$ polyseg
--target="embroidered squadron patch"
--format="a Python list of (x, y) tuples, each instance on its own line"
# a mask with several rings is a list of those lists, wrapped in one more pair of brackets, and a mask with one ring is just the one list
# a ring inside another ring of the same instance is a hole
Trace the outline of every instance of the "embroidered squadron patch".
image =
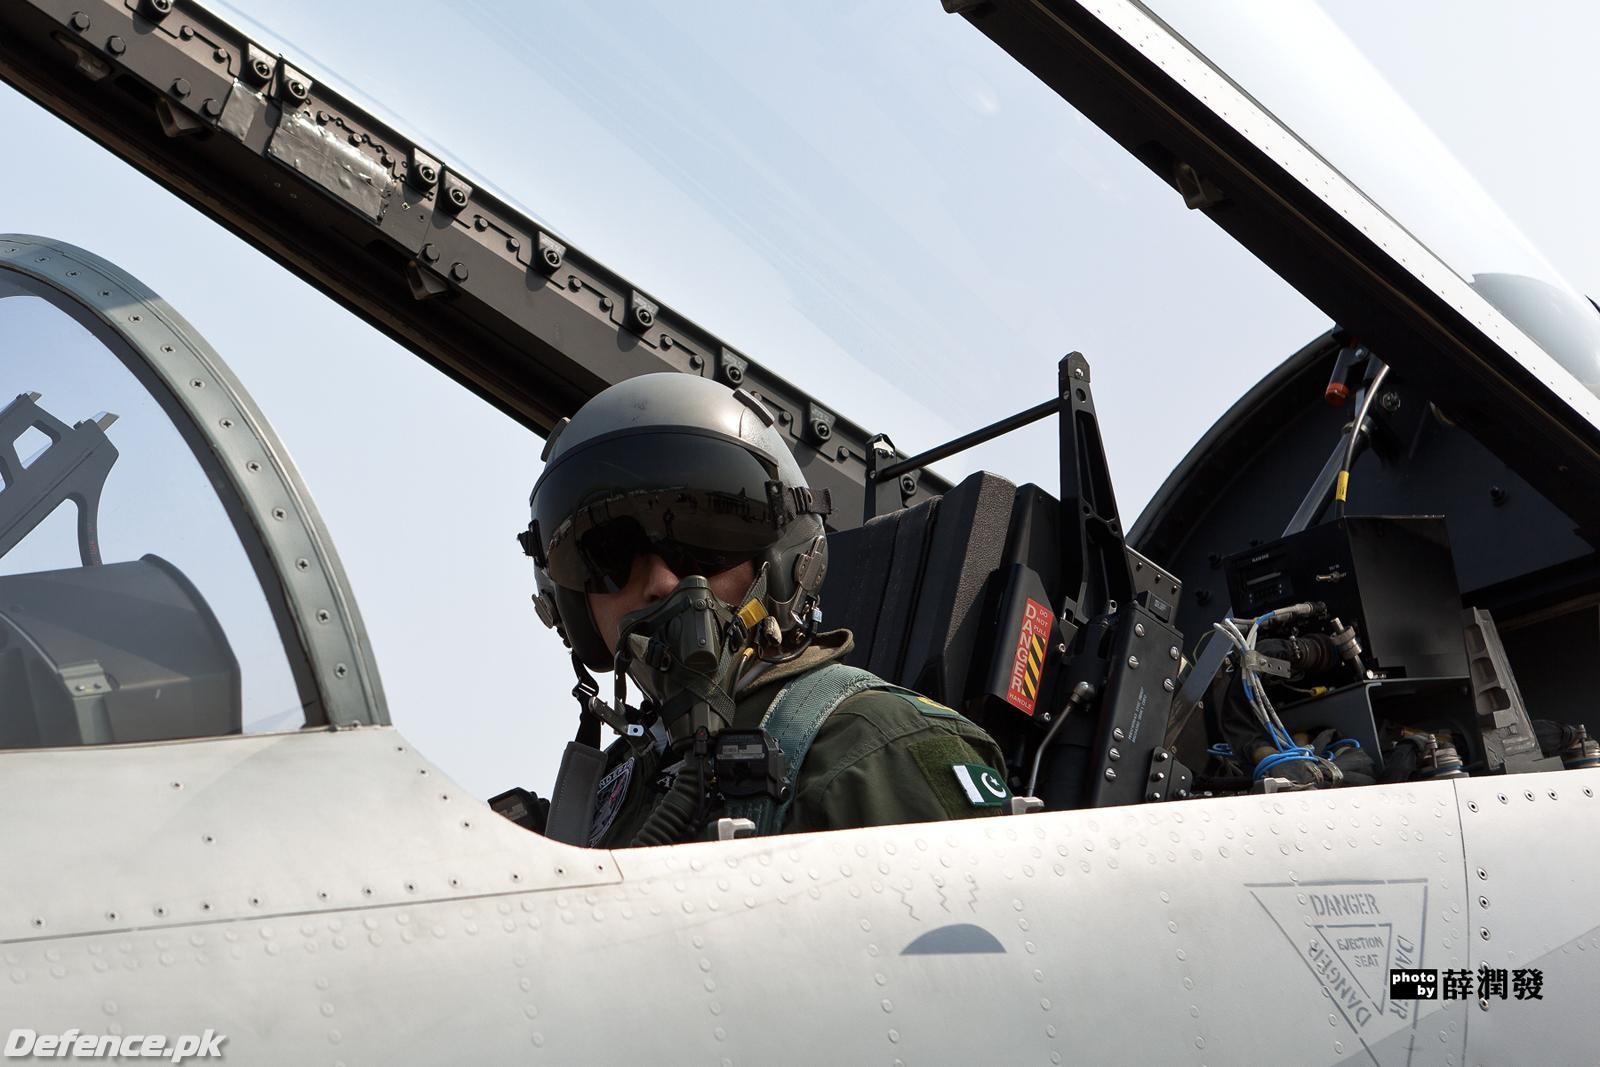
[(685, 766), (686, 759), (681, 759), (672, 765), (658, 772), (652, 787), (659, 793), (665, 793), (671, 790), (675, 784), (678, 776)]
[(951, 769), (972, 807), (998, 807), (1010, 798), (1011, 794), (1000, 772), (986, 765), (961, 763), (952, 765)]
[(635, 763), (635, 758), (629, 758), (602, 778), (596, 789), (595, 806), (587, 842), (590, 847), (595, 847), (604, 837), (615, 820), (627, 794)]

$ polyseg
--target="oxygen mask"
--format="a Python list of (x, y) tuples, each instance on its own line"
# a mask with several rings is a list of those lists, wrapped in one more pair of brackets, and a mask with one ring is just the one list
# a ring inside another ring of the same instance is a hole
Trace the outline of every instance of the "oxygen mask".
[(685, 577), (668, 596), (622, 618), (616, 662), (620, 703), (623, 674), (632, 678), (657, 705), (659, 719), (675, 747), (697, 737), (710, 737), (731, 726), (734, 712), (733, 690), (739, 674), (757, 642), (776, 630), (761, 603), (762, 573), (745, 599), (745, 607), (736, 610), (717, 598), (704, 576)]

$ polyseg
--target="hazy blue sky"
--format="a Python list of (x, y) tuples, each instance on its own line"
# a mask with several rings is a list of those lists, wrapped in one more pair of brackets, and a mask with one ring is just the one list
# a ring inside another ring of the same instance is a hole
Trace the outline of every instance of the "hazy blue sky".
[[(461, 3), (447, 33), (436, 3), (236, 2), (264, 15), (292, 57), (358, 86), (402, 125), (649, 291), (910, 451), (1048, 397), (1057, 358), (1072, 348), (1088, 354), (1122, 511), (1130, 519), (1211, 421), (1270, 367), (1328, 326), (1324, 317), (963, 21), (928, 2), (571, 4)], [(530, 611), (531, 575), (511, 538), (523, 524), (541, 442), (8, 89), (0, 89), (0, 133), (27, 149), (26, 165), (0, 169), (0, 230), (60, 237), (113, 259), (173, 302), (231, 363), (288, 444), (328, 523), (367, 620), (395, 722), (425, 752), (481, 797), (517, 783), (545, 790), (574, 719), (566, 657)], [(1564, 4), (1522, 5), (1514, 18), (1496, 4), (1329, 2), (1327, 10), (1559, 270), (1583, 292), (1600, 292), (1588, 111), (1600, 82), (1588, 60), (1596, 17)], [(1054, 481), (1052, 428), (1040, 427), (941, 468), (950, 477), (986, 465), (1018, 480)], [(0, 393), (33, 388), (0, 365)], [(1336, 88), (1343, 72), (1333, 64), (1305, 73)]]

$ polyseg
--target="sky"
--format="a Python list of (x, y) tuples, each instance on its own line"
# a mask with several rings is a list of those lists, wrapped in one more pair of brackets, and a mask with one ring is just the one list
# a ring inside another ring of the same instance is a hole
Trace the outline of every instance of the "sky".
[[(434, 77), (419, 79), (391, 57), (416, 53), (418, 29), (439, 22), (437, 4), (234, 2), (270, 25), (281, 48), (321, 78), (336, 74), (447, 160), (484, 180), (651, 294), (911, 453), (1049, 397), (1058, 358), (1074, 348), (1088, 355), (1120, 509), (1129, 522), (1189, 447), (1250, 384), (1330, 324), (1324, 316), (964, 22), (932, 2), (520, 4), (470, 0), (455, 6), (460, 23), (426, 41)], [(533, 575), (511, 538), (523, 526), (542, 442), (11, 90), (0, 86), (0, 133), (28, 149), (26, 165), (0, 168), (0, 232), (39, 233), (80, 245), (118, 263), (174, 304), (224, 356), (285, 440), (334, 538), (374, 646), (394, 722), (422, 751), (481, 798), (518, 784), (546, 793), (574, 721), (566, 656), (529, 607)], [(1582, 124), (1600, 86), (1586, 51), (1600, 17), (1565, 4), (1412, 3), (1328, 2), (1326, 11), (1542, 253), (1580, 292), (1600, 293), (1600, 212), (1588, 190), (1597, 152)], [(1053, 427), (1039, 426), (938, 467), (949, 478), (986, 466), (1019, 481), (1055, 482)], [(0, 394), (30, 389), (28, 365), (5, 348), (7, 320), (0, 306)], [(1340, 69), (1308, 70), (1337, 105)], [(246, 721), (278, 711), (265, 695)]]

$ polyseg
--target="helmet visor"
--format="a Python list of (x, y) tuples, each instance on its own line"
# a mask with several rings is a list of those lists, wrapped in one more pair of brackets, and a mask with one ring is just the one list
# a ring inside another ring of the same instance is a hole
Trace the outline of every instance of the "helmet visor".
[(680, 488), (660, 491), (637, 491), (588, 505), (553, 532), (546, 550), (547, 571), (557, 584), (590, 592), (617, 592), (627, 584), (635, 558), (650, 553), (658, 555), (680, 578), (695, 575), (710, 577), (757, 556), (773, 544), (778, 537), (767, 503), (721, 494)]
[(680, 578), (693, 574), (709, 577), (762, 553), (778, 540), (784, 523), (767, 496), (774, 473), (748, 451), (723, 439), (688, 433), (622, 435), (584, 448), (548, 468), (534, 494), (533, 509), (542, 536), (547, 571), (552, 581), (567, 588), (589, 592), (616, 592), (626, 585), (634, 559), (646, 553), (658, 554)]

